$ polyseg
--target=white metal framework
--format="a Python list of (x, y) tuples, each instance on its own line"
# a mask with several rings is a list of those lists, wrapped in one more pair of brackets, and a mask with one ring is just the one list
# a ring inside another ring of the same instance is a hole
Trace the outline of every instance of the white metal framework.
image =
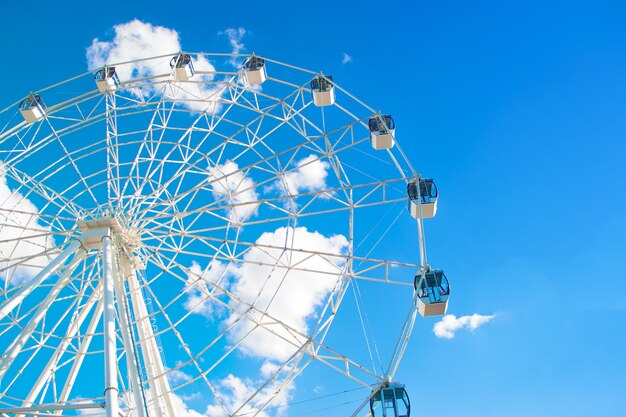
[[(372, 148), (367, 120), (379, 114), (340, 87), (340, 80), (333, 80), (333, 105), (315, 106), (310, 82), (320, 74), (263, 57), (263, 81), (250, 82), (250, 69), (241, 66), (251, 55), (173, 53), (165, 56), (109, 65), (93, 78), (95, 70), (37, 92), (46, 102), (45, 112), (21, 121), (17, 104), (3, 110), (0, 137), (0, 415), (75, 415), (76, 410), (105, 409), (106, 416), (175, 417), (188, 408), (213, 410), (211, 415), (270, 416), (291, 404), (295, 377), (307, 382), (333, 374), (333, 387), (363, 388), (359, 401), (348, 406), (355, 416), (365, 412), (371, 394), (394, 378), (411, 334), (416, 314), (413, 275), (427, 264), (422, 223), (418, 217), (419, 261), (415, 242), (408, 242), (403, 253), (387, 248), (393, 227), (411, 217), (406, 211), (406, 183), (418, 177), (399, 145), (381, 151)], [(389, 311), (393, 325), (372, 325), (367, 315), (368, 303)], [(390, 352), (371, 341), (373, 327), (384, 328)], [(364, 340), (346, 344), (346, 336), (355, 322)], [(297, 315), (290, 298), (306, 300), (310, 309)], [(243, 381), (246, 388), (235, 395), (227, 381)], [(397, 316), (397, 300), (404, 300), (402, 316)], [(273, 348), (263, 351), (260, 346), (269, 339)], [(344, 328), (338, 332), (331, 324), (338, 320)], [(315, 294), (297, 295), (299, 287)], [(193, 71), (184, 66), (189, 55)], [(341, 322), (344, 306), (349, 318)]]

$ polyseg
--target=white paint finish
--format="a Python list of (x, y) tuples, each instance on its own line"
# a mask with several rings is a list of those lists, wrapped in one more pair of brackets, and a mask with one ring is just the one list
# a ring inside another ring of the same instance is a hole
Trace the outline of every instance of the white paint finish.
[(106, 417), (117, 417), (119, 409), (119, 393), (117, 377), (115, 313), (114, 286), (113, 267), (113, 252), (111, 238), (109, 235), (102, 237), (103, 274), (102, 279), (103, 284), (104, 310), (104, 359), (105, 373), (104, 390), (106, 406)]

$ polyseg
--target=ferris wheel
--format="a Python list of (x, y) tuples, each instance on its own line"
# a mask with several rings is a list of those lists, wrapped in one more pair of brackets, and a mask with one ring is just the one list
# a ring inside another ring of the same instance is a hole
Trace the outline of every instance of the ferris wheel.
[[(294, 384), (325, 379), (344, 392), (360, 389), (358, 400), (345, 405), (352, 415), (409, 416), (408, 392), (395, 378), (417, 316), (444, 315), (451, 289), (444, 273), (428, 265), (422, 220), (436, 216), (438, 192), (433, 180), (417, 174), (396, 140), (394, 118), (369, 107), (343, 89), (331, 75), (306, 70), (261, 56), (182, 52), (109, 65), (33, 93), (0, 113), (4, 126), (0, 135), (0, 414), (22, 416), (94, 414), (146, 417), (202, 416), (268, 416), (295, 409)], [(406, 252), (397, 254), (390, 231), (407, 218), (415, 225), (415, 240), (404, 245)], [(393, 311), (394, 322), (374, 326), (367, 312), (371, 305)], [(390, 346), (386, 349), (375, 343), (371, 327), (384, 328)], [(288, 415), (304, 415), (316, 411), (311, 407)]]

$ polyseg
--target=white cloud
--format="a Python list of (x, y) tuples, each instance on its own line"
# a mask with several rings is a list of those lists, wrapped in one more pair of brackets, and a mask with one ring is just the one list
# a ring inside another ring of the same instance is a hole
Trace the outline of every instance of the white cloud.
[(352, 62), (352, 56), (344, 52), (342, 55), (342, 64), (345, 65)]
[[(91, 46), (87, 48), (87, 59), (89, 68), (95, 69), (107, 64), (122, 62), (168, 54), (177, 54), (181, 49), (178, 33), (174, 30), (161, 26), (154, 26), (149, 23), (145, 23), (136, 19), (127, 23), (114, 25), (115, 36), (112, 41), (101, 41), (97, 39), (93, 40)], [(162, 61), (156, 64), (150, 62), (146, 63), (138, 63), (117, 68), (118, 75), (125, 81), (133, 76), (140, 77), (145, 77), (164, 72), (170, 73), (169, 58), (165, 58), (165, 66)]]
[[(115, 37), (110, 41), (93, 40), (86, 53), (89, 68), (95, 69), (107, 64), (112, 64), (163, 55), (169, 55), (155, 60), (145, 61), (116, 66), (116, 71), (122, 82), (137, 78), (160, 76), (168, 76), (171, 72), (170, 61), (173, 56), (182, 50), (178, 33), (174, 30), (161, 26), (156, 26), (136, 19), (132, 21), (114, 26)], [(165, 91), (159, 91), (159, 93), (179, 99), (182, 104), (192, 110), (214, 113), (219, 109), (218, 101), (222, 90), (214, 86), (198, 83), (181, 83), (172, 82)], [(215, 72), (214, 66), (203, 56), (193, 56), (193, 65), (196, 71)], [(154, 87), (143, 86), (132, 89), (136, 94), (144, 96), (155, 92)], [(197, 81), (210, 82), (214, 79), (214, 74), (196, 74), (192, 80)]]
[(216, 308), (220, 307), (213, 302), (211, 291), (214, 291), (213, 285), (219, 285), (222, 280), (226, 275), (227, 269), (227, 265), (214, 259), (203, 271), (197, 262), (192, 261), (192, 266), (188, 269), (187, 278), (187, 286), (186, 291), (188, 295), (183, 307), (188, 311), (193, 310), (194, 313), (202, 315), (208, 318), (214, 318), (216, 315)]
[(180, 370), (176, 369), (168, 370), (167, 377), (171, 384), (178, 384), (190, 381), (192, 378), (192, 376)]
[(172, 393), (170, 396), (174, 410), (176, 410), (176, 417), (203, 417), (205, 416), (201, 413), (189, 408), (182, 398), (177, 395)]
[(260, 369), (260, 371), (261, 375), (267, 378), (271, 376), (279, 369), (279, 365), (275, 363), (269, 361), (265, 361)]
[[(247, 303), (254, 304), (258, 310), (267, 310), (268, 314), (303, 333), (308, 334), (307, 320), (315, 316), (316, 311), (336, 284), (344, 258), (324, 258), (318, 255), (307, 259), (310, 255), (289, 250), (273, 249), (268, 246), (320, 251), (333, 254), (343, 254), (348, 245), (347, 239), (341, 235), (327, 237), (317, 232), (309, 232), (305, 227), (293, 228), (284, 227), (261, 235), (256, 241), (259, 246), (253, 248), (244, 255), (245, 262), (235, 269), (215, 260), (203, 271), (198, 263), (193, 263), (188, 272), (188, 291), (195, 291), (197, 295), (187, 300), (184, 306), (188, 309), (198, 303), (198, 299), (207, 294), (211, 286), (206, 284), (222, 282), (233, 294)], [(275, 334), (249, 321), (239, 321), (227, 337), (233, 344), (249, 333), (240, 346), (243, 353), (251, 356), (265, 359), (259, 370), (259, 376), (266, 380), (278, 371), (280, 365), (272, 360), (283, 361), (290, 357), (298, 347), (305, 343), (307, 339), (295, 337), (266, 317), (260, 317), (259, 321), (272, 330)], [(229, 375), (217, 384), (218, 395), (228, 412), (217, 401), (206, 408), (205, 415), (209, 417), (224, 417), (238, 409), (254, 393), (261, 382)], [(277, 378), (240, 410), (240, 414), (254, 415), (275, 392), (281, 378)], [(272, 408), (280, 407), (276, 415), (285, 414), (287, 403), (296, 385), (290, 384), (271, 401)], [(204, 315), (213, 308), (201, 306), (193, 312)], [(285, 266), (296, 265), (306, 271), (288, 271)], [(184, 408), (186, 417), (198, 417), (195, 411)], [(233, 313), (224, 322), (228, 325), (238, 317)], [(186, 376), (172, 373), (170, 378), (177, 378), (182, 382)], [(279, 259), (283, 266), (271, 268)], [(296, 346), (284, 341), (281, 337), (293, 341)], [(259, 411), (258, 416), (267, 417), (267, 413)]]
[(326, 188), (326, 179), (328, 175), (328, 169), (331, 165), (326, 161), (320, 160), (318, 156), (312, 154), (296, 162), (296, 168), (285, 173), (282, 178), (277, 179), (268, 189), (268, 191), (275, 189), (280, 190), (281, 194), (286, 195), (294, 195), (304, 191), (317, 191)]
[[(347, 239), (341, 235), (327, 237), (317, 232), (310, 232), (304, 227), (294, 228), (282, 227), (272, 232), (263, 233), (256, 242), (259, 246), (253, 248), (244, 255), (244, 263), (233, 271), (233, 282), (230, 291), (245, 302), (251, 304), (274, 318), (304, 334), (308, 334), (307, 320), (313, 317), (339, 279), (343, 258), (331, 258), (294, 251), (289, 249), (300, 249), (337, 254), (343, 253), (348, 245)], [(264, 326), (255, 328), (255, 324), (250, 321), (240, 321), (229, 334), (229, 339), (235, 342), (251, 331), (240, 346), (243, 352), (251, 356), (282, 361), (290, 357), (306, 340), (301, 337), (293, 335), (282, 326), (266, 316), (258, 317), (258, 323)], [(287, 249), (264, 248), (264, 246), (286, 247)], [(297, 266), (300, 270), (290, 270), (287, 268)], [(231, 322), (236, 318), (234, 314), (227, 321)]]
[[(256, 245), (244, 254), (242, 263), (237, 267), (213, 260), (204, 271), (195, 261), (189, 269), (187, 289), (189, 296), (184, 305), (187, 310), (210, 318), (216, 315), (214, 304), (208, 296), (212, 284), (220, 285), (245, 303), (254, 305), (258, 310), (267, 312), (273, 319), (261, 314), (257, 315), (257, 323), (247, 319), (239, 321), (228, 334), (228, 338), (233, 344), (244, 338), (239, 347), (244, 354), (266, 360), (260, 370), (261, 375), (270, 376), (279, 366), (270, 360), (284, 361), (306, 342), (306, 338), (291, 333), (283, 325), (275, 323), (275, 319), (303, 334), (308, 334), (307, 320), (316, 317), (316, 311), (322, 304), (339, 279), (344, 258), (318, 255), (310, 256), (313, 251), (339, 255), (344, 253), (349, 243), (343, 235), (325, 236), (317, 232), (309, 232), (306, 227), (281, 227), (272, 232), (263, 233), (256, 241)], [(234, 322), (238, 318), (239, 309), (233, 304), (234, 309), (223, 322), (227, 325)], [(308, 252), (298, 252), (298, 248)], [(295, 266), (299, 270), (289, 270)]]
[(256, 183), (249, 177), (239, 170), (237, 163), (228, 160), (225, 164), (209, 167), (210, 177), (210, 183), (213, 195), (216, 200), (221, 200), (225, 199), (224, 203), (233, 206), (227, 209), (228, 217), (231, 222), (241, 222), (255, 214), (259, 206), (259, 196), (256, 190)]
[(202, 398), (203, 398), (203, 394), (200, 392), (194, 392), (190, 394), (181, 394), (180, 397), (183, 401), (191, 401), (198, 400)]
[(493, 319), (496, 315), (486, 315), (472, 314), (474, 315), (463, 316), (458, 318), (454, 315), (446, 315), (438, 322), (433, 326), (433, 331), (437, 337), (442, 338), (450, 339), (454, 337), (456, 332), (457, 331), (464, 328), (474, 330)]
[[(233, 413), (256, 392), (254, 381), (246, 378), (243, 379), (230, 374), (218, 383), (218, 393), (224, 405), (229, 411), (227, 414), (222, 407), (218, 405), (209, 405), (206, 410), (205, 414), (209, 417), (227, 417)], [(274, 395), (277, 387), (272, 384), (267, 386), (247, 404), (240, 409), (237, 415), (255, 415), (259, 417), (268, 417), (268, 414), (263, 411), (258, 412), (266, 401)], [(271, 408), (281, 407), (282, 409), (277, 414), (281, 414), (285, 412), (285, 407), (290, 399), (290, 395), (295, 386), (290, 384), (272, 399)]]
[(49, 263), (49, 259), (45, 256), (35, 256), (54, 246), (54, 242), (49, 233), (48, 227), (41, 224), (37, 207), (20, 193), (9, 188), (6, 177), (6, 166), (0, 161), (0, 266), (4, 267), (8, 264), (14, 263), (16, 259), (27, 257), (34, 257), (16, 267), (5, 271), (0, 275), (3, 280), (10, 279), (11, 283), (18, 284), (35, 276), (43, 267)]
[[(231, 53), (234, 54), (239, 54), (246, 48), (242, 41), (247, 32), (245, 28), (240, 27), (238, 28), (228, 28), (218, 34), (222, 35), (226, 35), (232, 48)], [(238, 69), (241, 65), (237, 58), (233, 57), (228, 62), (234, 67)]]

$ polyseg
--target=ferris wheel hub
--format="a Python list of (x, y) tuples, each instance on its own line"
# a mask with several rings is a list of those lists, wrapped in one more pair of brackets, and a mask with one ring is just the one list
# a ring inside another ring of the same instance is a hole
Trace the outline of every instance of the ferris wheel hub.
[(76, 222), (81, 233), (80, 239), (85, 250), (98, 249), (102, 246), (102, 238), (110, 235), (117, 244), (126, 248), (132, 252), (140, 246), (141, 240), (141, 236), (132, 228), (128, 227), (123, 222), (123, 216), (119, 215), (114, 215), (107, 211), (103, 213), (97, 213), (94, 215), (85, 216)]

